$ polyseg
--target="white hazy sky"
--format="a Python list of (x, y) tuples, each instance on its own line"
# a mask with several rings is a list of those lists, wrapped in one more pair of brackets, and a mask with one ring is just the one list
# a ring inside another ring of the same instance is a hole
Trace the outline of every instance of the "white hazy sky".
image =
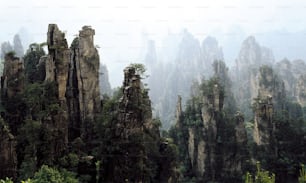
[(157, 40), (157, 44), (165, 35), (170, 30), (174, 33), (179, 33), (183, 28), (187, 28), (191, 33), (201, 40), (215, 31), (220, 32), (225, 35), (231, 35), (232, 27), (239, 26), (247, 35), (274, 30), (285, 30), (294, 32), (306, 29), (306, 0), (300, 0), (190, 0), (186, 1), (178, 0), (169, 1), (163, 0), (121, 0), (109, 0), (105, 1), (101, 0), (13, 0), (0, 0), (0, 41), (5, 41), (12, 40), (14, 34), (18, 32), (22, 26), (31, 34), (33, 42), (44, 42), (46, 38), (47, 27), (49, 23), (57, 23), (60, 29), (66, 32), (70, 44), (74, 36), (83, 25), (90, 25), (96, 30), (95, 43), (100, 46), (100, 51), (101, 62), (105, 63), (108, 67), (110, 72), (111, 81), (113, 85), (120, 85), (121, 82), (120, 77), (111, 77), (115, 75), (122, 75), (122, 68), (130, 62), (136, 62), (139, 57), (139, 52), (141, 45), (141, 33), (146, 32), (151, 39)]

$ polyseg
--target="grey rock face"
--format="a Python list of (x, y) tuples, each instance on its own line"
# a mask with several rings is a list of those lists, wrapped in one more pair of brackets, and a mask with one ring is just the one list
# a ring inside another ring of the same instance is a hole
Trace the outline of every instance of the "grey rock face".
[(79, 33), (79, 37), (74, 40), (71, 46), (70, 64), (69, 73), (69, 78), (68, 85), (69, 89), (66, 95), (68, 99), (69, 105), (69, 110), (71, 125), (70, 123), (71, 128), (75, 130), (75, 134), (73, 138), (77, 137), (79, 135), (84, 136), (84, 138), (90, 138), (88, 136), (93, 129), (90, 123), (95, 120), (101, 108), (100, 103), (99, 71), (99, 57), (98, 52), (94, 45), (93, 37), (95, 33), (94, 29), (89, 26), (84, 26)]
[(112, 95), (112, 91), (111, 86), (109, 82), (109, 77), (108, 70), (106, 66), (106, 65), (101, 64), (100, 66), (99, 77), (99, 84), (101, 97), (102, 99), (102, 95), (106, 95), (110, 96)]
[(53, 62), (51, 63), (47, 63), (46, 66), (54, 66), (54, 68), (46, 68), (46, 71), (49, 71), (54, 72), (46, 75), (53, 75), (54, 77), (55, 78), (50, 78), (50, 81), (54, 81), (58, 83), (58, 96), (59, 100), (64, 101), (66, 100), (65, 97), (67, 83), (68, 77), (68, 66), (70, 58), (70, 51), (68, 47), (67, 42), (65, 38), (65, 34), (61, 32), (55, 24), (50, 24), (48, 28), (48, 34), (47, 41), (50, 58), (50, 62)]
[(250, 120), (252, 117), (252, 112), (249, 106), (251, 106), (253, 99), (257, 97), (257, 94), (259, 83), (258, 84), (259, 69), (262, 65), (266, 65), (271, 66), (274, 62), (274, 57), (272, 52), (270, 49), (263, 47), (257, 42), (252, 35), (245, 40), (243, 42), (238, 56), (236, 60), (236, 64), (235, 68), (232, 72), (231, 75), (234, 82), (233, 84), (234, 92), (233, 92), (239, 108), (245, 114), (246, 120)]
[(23, 91), (24, 87), (24, 81), (23, 77), (24, 73), (24, 66), (22, 60), (20, 60), (20, 58), (13, 56), (15, 55), (7, 54), (5, 57), (4, 65), (3, 74), (1, 78), (1, 84), (2, 94), (3, 94), (9, 98), (10, 98)]
[(20, 36), (17, 34), (14, 36), (13, 44), (14, 42), (14, 50), (15, 52), (17, 57), (21, 57), (20, 58), (24, 56), (24, 49), (21, 42)]
[(15, 137), (11, 134), (8, 126), (4, 124), (4, 122), (2, 118), (0, 120), (0, 162), (1, 160), (0, 169), (0, 179), (4, 179), (7, 177), (17, 178), (17, 162), (16, 145), (16, 141)]
[(11, 51), (13, 51), (13, 47), (11, 46), (10, 42), (3, 42), (1, 45), (1, 53), (0, 58), (3, 59), (4, 59), (6, 54)]
[(271, 67), (264, 66), (260, 68), (259, 77), (259, 83), (258, 96), (253, 104), (254, 108), (254, 116), (255, 114), (254, 123), (254, 133), (253, 135), (255, 143), (259, 146), (263, 146), (267, 148), (273, 144), (275, 140), (275, 125), (273, 121), (273, 117), (274, 111), (280, 111), (282, 108), (282, 102), (285, 97), (285, 90), (284, 83), (273, 71)]

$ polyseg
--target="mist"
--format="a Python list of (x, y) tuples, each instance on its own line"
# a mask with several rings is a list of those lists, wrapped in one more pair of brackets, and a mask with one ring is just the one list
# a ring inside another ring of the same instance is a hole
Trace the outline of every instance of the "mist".
[(143, 57), (146, 45), (145, 39), (155, 40), (158, 55), (163, 53), (164, 48), (163, 41), (168, 34), (180, 34), (185, 28), (200, 42), (208, 36), (212, 36), (216, 38), (224, 53), (224, 60), (230, 67), (234, 64), (242, 42), (247, 36), (252, 35), (264, 46), (271, 48), (277, 60), (287, 57), (289, 59), (306, 58), (305, 48), (300, 48), (306, 38), (305, 20), (304, 22), (306, 2), (301, 0), (287, 1), (280, 1), (274, 0), (267, 2), (263, 0), (255, 1), (234, 0), (229, 2), (224, 0), (201, 2), (193, 0), (189, 1), (141, 1), (136, 0), (128, 1), (100, 1), (96, 0), (80, 1), (69, 0), (65, 1), (56, 0), (50, 1), (21, 0), (15, 1), (5, 1), (1, 1), (0, 14), (1, 31), (0, 42), (9, 41), (17, 33), (21, 34), (21, 38), (25, 48), (32, 42), (45, 42), (48, 23), (56, 23), (66, 34), (69, 44), (83, 25), (90, 25), (96, 30), (95, 43), (99, 47), (101, 62), (108, 67), (112, 88), (121, 85), (122, 77), (117, 73), (130, 63), (143, 62)]

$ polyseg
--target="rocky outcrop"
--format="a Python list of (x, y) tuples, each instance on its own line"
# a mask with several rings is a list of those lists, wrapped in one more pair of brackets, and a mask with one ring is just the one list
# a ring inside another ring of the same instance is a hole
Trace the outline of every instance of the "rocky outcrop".
[[(181, 95), (183, 99), (188, 98), (190, 93), (190, 88), (194, 82), (199, 82), (205, 77), (210, 77), (213, 73), (212, 65), (215, 60), (223, 60), (223, 53), (221, 48), (215, 38), (211, 37), (207, 37), (202, 43), (186, 30), (184, 30), (178, 35), (175, 46), (169, 43), (173, 41), (167, 40), (166, 45), (162, 46), (162, 52), (166, 52), (171, 54), (175, 53), (177, 55), (172, 55), (171, 57), (167, 57), (168, 60), (162, 60), (167, 58), (162, 56), (157, 59), (157, 64), (153, 65), (148, 65), (149, 71), (151, 71), (150, 76), (148, 79), (148, 83), (151, 89), (150, 96), (154, 105), (155, 112), (162, 119), (164, 128), (169, 128), (172, 122), (174, 124), (175, 110), (170, 106), (175, 106), (177, 97), (177, 95)], [(151, 58), (155, 58), (154, 54), (152, 48)], [(171, 52), (169, 48), (176, 49)], [(161, 78), (166, 82), (160, 82)], [(174, 39), (172, 34), (170, 39)], [(182, 103), (184, 106), (184, 99)]]
[(264, 64), (267, 65), (271, 64), (274, 62), (274, 58), (273, 54), (271, 50), (265, 47), (261, 47), (252, 35), (245, 40), (243, 41), (238, 57), (236, 61), (237, 67), (239, 71), (245, 70), (247, 68), (251, 66), (257, 66), (257, 67)]
[[(2, 127), (0, 123), (0, 159), (3, 163), (1, 165), (0, 176), (11, 176), (15, 178), (17, 169), (22, 176), (28, 176), (32, 174), (43, 164), (53, 165), (60, 163), (62, 166), (62, 159), (67, 157), (66, 152), (78, 152), (77, 156), (78, 160), (85, 162), (81, 156), (88, 153), (92, 150), (92, 138), (95, 134), (93, 130), (99, 112), (101, 107), (99, 81), (99, 57), (98, 52), (94, 45), (93, 37), (95, 32), (90, 26), (84, 26), (80, 32), (79, 37), (74, 40), (69, 49), (64, 33), (60, 30), (56, 24), (50, 24), (48, 28), (47, 40), (48, 54), (46, 55), (43, 49), (44, 43), (40, 44), (32, 43), (24, 57), (25, 63), (25, 67), (22, 60), (15, 56), (13, 52), (6, 53), (3, 74), (1, 78), (1, 103), (4, 110), (1, 110), (1, 115), (7, 123), (8, 127), (1, 131)], [(94, 165), (86, 162), (86, 165), (80, 163), (73, 166), (80, 166), (84, 169)], [(148, 100), (143, 96), (143, 104), (147, 105)], [(145, 115), (151, 117), (151, 112), (146, 111)], [(16, 158), (15, 145), (18, 147), (17, 157)], [(74, 142), (78, 143), (78, 148), (74, 146)], [(16, 45), (19, 39), (16, 38)], [(85, 148), (79, 144), (84, 144)]]
[(259, 146), (265, 146), (266, 148), (270, 148), (269, 146), (273, 145), (275, 141), (275, 125), (273, 121), (273, 115), (276, 111), (280, 111), (283, 106), (283, 101), (285, 97), (285, 91), (284, 84), (273, 71), (271, 67), (264, 66), (260, 68), (258, 97), (255, 100), (253, 106), (255, 118), (254, 119), (254, 133), (253, 135), (255, 143)]
[(258, 78), (259, 68), (263, 65), (267, 65), (271, 66), (274, 62), (274, 57), (272, 52), (270, 49), (263, 47), (256, 41), (255, 37), (251, 36), (244, 40), (243, 42), (238, 56), (236, 60), (236, 65), (234, 70), (232, 70), (232, 80), (234, 81), (233, 86), (234, 90), (235, 98), (240, 109), (245, 115), (246, 120), (251, 120), (252, 116), (252, 112), (249, 107), (252, 103), (253, 98), (257, 98), (258, 84)]
[(201, 46), (202, 52), (202, 57), (204, 64), (203, 66), (207, 68), (204, 68), (206, 72), (208, 72), (212, 73), (211, 67), (213, 64), (215, 60), (224, 60), (222, 48), (220, 47), (219, 46), (217, 40), (213, 37), (208, 36), (208, 37), (204, 39)]
[[(38, 64), (36, 65), (37, 71), (36, 69), (37, 76), (39, 76), (45, 86), (49, 86), (50, 97), (55, 97), (52, 102), (54, 102), (59, 108), (56, 113), (48, 113), (40, 119), (42, 124), (42, 128), (50, 130), (50, 132), (54, 134), (54, 139), (48, 143), (50, 143), (48, 148), (50, 159), (56, 160), (62, 156), (67, 149), (68, 145), (68, 127), (69, 121), (68, 116), (67, 101), (65, 95), (66, 95), (68, 78), (69, 64), (70, 53), (64, 33), (60, 31), (56, 24), (50, 24), (48, 28), (47, 39), (47, 43), (49, 54), (40, 58)], [(39, 49), (40, 49), (40, 45), (37, 45)], [(51, 89), (54, 88), (54, 91)]]
[(180, 95), (178, 97), (176, 108), (175, 120), (176, 118), (175, 126), (177, 129), (181, 128), (182, 116), (183, 111), (182, 110), (182, 99)]
[(102, 100), (102, 95), (112, 96), (110, 95), (112, 95), (112, 91), (111, 86), (109, 82), (109, 77), (108, 70), (106, 66), (107, 65), (102, 64), (100, 65), (99, 78), (99, 83), (101, 98)]
[[(146, 112), (151, 109), (151, 105), (146, 105), (143, 92), (141, 86), (140, 76), (136, 74), (135, 68), (127, 67), (124, 71), (124, 78), (122, 90), (123, 95), (119, 102), (119, 111), (116, 124), (113, 141), (114, 145), (118, 146), (122, 148), (124, 152), (115, 152), (122, 154), (122, 158), (118, 156), (114, 161), (112, 170), (108, 173), (115, 176), (109, 178), (111, 179), (107, 181), (119, 182), (126, 181), (137, 182), (141, 182), (145, 181), (144, 177), (140, 176), (144, 174), (143, 169), (139, 166), (144, 163), (146, 155), (143, 148), (144, 148), (143, 142), (144, 132), (146, 125), (151, 118), (150, 114), (146, 116)], [(119, 172), (121, 176), (117, 176)], [(139, 171), (135, 172), (136, 168)], [(124, 170), (121, 169), (125, 166)], [(137, 139), (137, 142), (133, 141)]]
[(13, 49), (13, 48), (11, 44), (9, 43), (11, 42), (3, 42), (1, 45), (1, 51), (0, 58), (3, 59), (4, 59), (6, 54), (14, 50)]
[(296, 87), (297, 94), (296, 92), (297, 98), (297, 102), (303, 107), (305, 107), (306, 105), (306, 75), (304, 74), (302, 75), (298, 78), (297, 84)]
[[(123, 85), (121, 89), (122, 95), (118, 103), (118, 111), (112, 124), (112, 129), (113, 131), (110, 144), (113, 149), (109, 152), (111, 156), (107, 157), (106, 174), (108, 175), (105, 181), (110, 182), (169, 182), (169, 183), (177, 181), (174, 172), (175, 160), (173, 148), (170, 141), (161, 138), (159, 128), (156, 122), (156, 119), (152, 119), (152, 114), (151, 103), (148, 95), (148, 91), (142, 84), (140, 75), (138, 75), (134, 67), (128, 67), (124, 69), (124, 78)], [(155, 172), (149, 174), (147, 172)]]
[(15, 137), (11, 134), (8, 126), (4, 124), (4, 122), (2, 118), (0, 120), (0, 163), (1, 161), (0, 168), (0, 179), (4, 179), (8, 177), (15, 179), (17, 178), (17, 162), (16, 145), (16, 141)]
[[(50, 71), (52, 72), (45, 75), (48, 76), (54, 76), (52, 77), (46, 77), (47, 80), (51, 82), (54, 81), (57, 83), (58, 87), (58, 99), (64, 103), (65, 103), (65, 98), (68, 76), (68, 67), (70, 59), (70, 51), (68, 47), (67, 42), (65, 38), (65, 34), (59, 30), (56, 24), (50, 24), (48, 28), (48, 32), (47, 41), (50, 59), (48, 61), (53, 63), (47, 63), (46, 66), (46, 72)], [(48, 69), (47, 66), (52, 66)]]
[(20, 95), (24, 90), (24, 86), (25, 82), (24, 77), (24, 67), (23, 62), (19, 57), (15, 57), (13, 53), (8, 53), (5, 57), (3, 72), (3, 74), (1, 77), (1, 102), (5, 109), (6, 109), (5, 113), (1, 113), (1, 115), (8, 124), (12, 134), (16, 136), (18, 129), (24, 118), (25, 113), (23, 109), (19, 109), (18, 106), (21, 102), (20, 99)]
[(21, 57), (20, 58), (24, 56), (24, 49), (21, 42), (20, 36), (17, 34), (14, 36), (13, 44), (14, 42), (14, 50), (15, 52), (17, 57)]
[(305, 61), (301, 60), (299, 60), (289, 61), (288, 59), (284, 59), (282, 60), (276, 64), (275, 69), (275, 70), (279, 76), (283, 81), (285, 86), (286, 94), (288, 97), (292, 98), (293, 101), (299, 103), (302, 107), (306, 106), (305, 100), (303, 94), (305, 91), (305, 85), (304, 81), (305, 79), (304, 72), (306, 69), (306, 65)]
[(19, 59), (21, 58), (15, 57), (13, 53), (10, 53), (5, 56), (3, 74), (1, 78), (1, 85), (2, 93), (3, 97), (7, 97), (10, 98), (22, 92), (24, 88), (24, 66), (22, 60)]
[(71, 46), (70, 66), (69, 75), (68, 87), (69, 87), (68, 91), (66, 95), (69, 103), (70, 124), (70, 128), (74, 129), (74, 135), (72, 134), (71, 138), (75, 138), (80, 135), (88, 140), (88, 135), (93, 131), (92, 121), (97, 119), (97, 115), (100, 111), (100, 104), (99, 71), (99, 57), (98, 52), (94, 45), (93, 35), (95, 35), (95, 31), (89, 26), (84, 26), (79, 33), (79, 37), (75, 38)]
[[(174, 136), (174, 139), (178, 139), (177, 142), (180, 152), (185, 157), (180, 161), (184, 162), (184, 167), (191, 167), (185, 171), (188, 173), (184, 176), (194, 176), (198, 182), (220, 181), (221, 182), (237, 182), (242, 181), (238, 178), (242, 176), (248, 155), (247, 149), (247, 135), (244, 123), (244, 116), (238, 111), (235, 116), (228, 108), (232, 106), (227, 105), (225, 109), (225, 93), (230, 93), (230, 84), (229, 79), (225, 71), (226, 67), (217, 62), (215, 65), (215, 76), (209, 80), (204, 80), (193, 93), (192, 99), (189, 100), (185, 110), (180, 112), (180, 97), (178, 101), (175, 128), (177, 134), (185, 134), (182, 136)], [(233, 106), (233, 110), (237, 109)]]

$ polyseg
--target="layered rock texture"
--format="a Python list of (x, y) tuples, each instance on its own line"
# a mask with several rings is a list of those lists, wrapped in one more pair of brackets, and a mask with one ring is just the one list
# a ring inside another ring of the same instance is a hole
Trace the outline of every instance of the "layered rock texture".
[(181, 160), (188, 169), (185, 176), (194, 175), (200, 183), (202, 181), (206, 182), (211, 181), (224, 182), (228, 181), (235, 182), (239, 182), (239, 176), (241, 176), (248, 156), (247, 148), (247, 137), (246, 130), (244, 126), (244, 116), (239, 112), (233, 114), (224, 108), (225, 96), (225, 86), (221, 83), (227, 83), (219, 76), (226, 75), (226, 73), (216, 73), (216, 76), (212, 80), (204, 81), (197, 87), (198, 90), (191, 100), (187, 101), (187, 107), (183, 112), (181, 109), (181, 100), (180, 96), (177, 107), (175, 131), (179, 134), (173, 135), (179, 147), (180, 153), (184, 154), (184, 158)]
[[(189, 97), (190, 93), (190, 88), (194, 82), (198, 82), (202, 80), (203, 77), (209, 77), (213, 75), (213, 67), (212, 65), (215, 60), (223, 60), (223, 53), (221, 48), (215, 38), (211, 37), (208, 37), (200, 43), (200, 41), (194, 37), (191, 33), (184, 29), (180, 35), (173, 35), (169, 34), (162, 46), (162, 53), (158, 55), (155, 52), (155, 46), (148, 46), (149, 50), (146, 52), (148, 53), (144, 59), (149, 71), (150, 71), (148, 81), (151, 90), (150, 95), (154, 108), (154, 112), (162, 119), (164, 128), (168, 128), (174, 123), (175, 115), (174, 117), (175, 112), (172, 106), (175, 106), (177, 96), (181, 95), (183, 99), (181, 104), (185, 104), (185, 99)], [(164, 82), (160, 82), (160, 78), (163, 78)]]
[(283, 80), (285, 87), (286, 93), (288, 97), (292, 98), (293, 101), (298, 103), (299, 104), (303, 107), (305, 107), (306, 103), (305, 102), (305, 97), (303, 93), (305, 93), (305, 80), (306, 82), (305, 73), (306, 65), (305, 61), (301, 60), (295, 60), (291, 61), (287, 59), (283, 59), (274, 66), (274, 69), (282, 80)]
[(17, 178), (17, 163), (16, 144), (16, 140), (14, 136), (11, 133), (8, 126), (4, 123), (3, 119), (1, 117), (0, 122), (0, 159), (1, 163), (0, 168), (0, 178), (7, 177)]
[(274, 73), (272, 68), (267, 66), (262, 66), (259, 70), (259, 83), (258, 96), (255, 100), (253, 105), (254, 115), (254, 130), (253, 134), (254, 140), (257, 146), (262, 147), (265, 152), (273, 154), (275, 156), (277, 155), (276, 148), (276, 126), (274, 118), (276, 113), (282, 111), (284, 108), (286, 95), (285, 94), (285, 86), (283, 81)]
[(111, 96), (112, 95), (112, 91), (111, 86), (109, 82), (109, 77), (108, 70), (106, 66), (106, 65), (101, 64), (100, 67), (99, 78), (99, 82), (101, 98), (102, 98), (103, 95)]
[[(124, 71), (124, 79), (122, 89), (122, 96), (119, 101), (118, 106), (118, 112), (115, 118), (115, 122), (112, 124), (114, 132), (111, 138), (111, 146), (115, 148), (110, 152), (113, 157), (107, 157), (108, 167), (105, 173), (108, 175), (105, 182), (170, 182), (175, 182), (177, 181), (174, 171), (173, 173), (174, 166), (173, 151), (171, 145), (160, 137), (159, 133), (159, 128), (152, 116), (151, 102), (148, 96), (148, 90), (144, 88), (140, 77), (137, 73), (135, 67), (127, 67)], [(158, 172), (151, 174), (147, 173), (156, 171), (157, 169)]]
[[(170, 139), (162, 138), (159, 131), (160, 121), (152, 118), (151, 102), (148, 95), (148, 90), (141, 81), (140, 72), (136, 66), (127, 67), (124, 71), (124, 79), (121, 91), (116, 93), (114, 98), (107, 96), (101, 101), (100, 90), (110, 93), (106, 66), (102, 66), (103, 78), (99, 84), (100, 65), (98, 52), (94, 45), (95, 30), (88, 26), (84, 26), (69, 48), (64, 34), (56, 24), (50, 24), (48, 28), (47, 40), (48, 54), (45, 53), (43, 48), (45, 44), (31, 44), (23, 59), (16, 57), (13, 52), (6, 54), (3, 75), (1, 79), (1, 115), (4, 120), (0, 120), (0, 157), (1, 163), (0, 168), (0, 179), (7, 177), (17, 178), (26, 179), (33, 176), (36, 171), (43, 165), (55, 166), (73, 171), (79, 175), (81, 182), (177, 182), (176, 163), (176, 148)], [(122, 96), (120, 100), (116, 100), (118, 96)]]
[(12, 54), (7, 54), (5, 57), (3, 75), (1, 78), (1, 83), (2, 95), (6, 96), (10, 98), (22, 92), (24, 87), (24, 82), (23, 77), (24, 73), (24, 69), (23, 62), (19, 59), (21, 58), (16, 57)]
[(233, 82), (234, 80), (233, 87), (234, 88), (233, 92), (239, 108), (240, 108), (245, 115), (247, 120), (251, 120), (252, 116), (252, 111), (250, 107), (253, 102), (253, 98), (256, 98), (259, 84), (258, 82), (259, 72), (259, 68), (264, 65), (271, 66), (274, 62), (274, 58), (273, 54), (271, 50), (262, 46), (257, 42), (252, 35), (243, 41), (239, 54), (236, 60), (236, 64), (235, 69), (232, 70), (231, 75)]
[(67, 93), (67, 97), (69, 101), (69, 111), (70, 117), (72, 124), (70, 124), (71, 128), (75, 129), (76, 134), (75, 138), (79, 135), (84, 136), (88, 136), (93, 130), (90, 124), (94, 120), (95, 120), (101, 108), (100, 103), (99, 73), (99, 57), (98, 52), (94, 45), (93, 38), (95, 32), (92, 28), (88, 26), (84, 26), (80, 32), (79, 37), (74, 40), (71, 47), (70, 67), (68, 87), (69, 87), (69, 92)]
[[(0, 156), (9, 168), (2, 170), (11, 172), (5, 172), (0, 173), (2, 179), (4, 175), (15, 177), (14, 171), (16, 171), (17, 163), (17, 156), (15, 150), (15, 143), (19, 147), (18, 151), (27, 154), (31, 153), (33, 159), (29, 163), (29, 157), (24, 157), (18, 154), (18, 168), (24, 169), (25, 166), (31, 166), (27, 169), (35, 171), (35, 169), (43, 164), (52, 164), (56, 162), (69, 151), (68, 145), (78, 138), (82, 141), (87, 144), (90, 140), (93, 134), (93, 121), (97, 120), (97, 116), (101, 109), (99, 81), (99, 54), (94, 46), (93, 37), (95, 32), (90, 26), (84, 26), (80, 32), (79, 37), (73, 41), (71, 48), (69, 48), (64, 33), (60, 30), (56, 24), (50, 24), (48, 28), (47, 40), (48, 52), (46, 56), (43, 49), (44, 44), (31, 44), (27, 53), (23, 60), (10, 53), (5, 56), (4, 70), (1, 79), (1, 100), (5, 110), (1, 114), (8, 124), (7, 128), (8, 130), (2, 133)], [(32, 142), (35, 134), (40, 135), (48, 147), (43, 144), (34, 144), (37, 142)], [(26, 134), (23, 140), (18, 141), (13, 137), (22, 132)], [(28, 135), (28, 127), (32, 125), (33, 133)]]

